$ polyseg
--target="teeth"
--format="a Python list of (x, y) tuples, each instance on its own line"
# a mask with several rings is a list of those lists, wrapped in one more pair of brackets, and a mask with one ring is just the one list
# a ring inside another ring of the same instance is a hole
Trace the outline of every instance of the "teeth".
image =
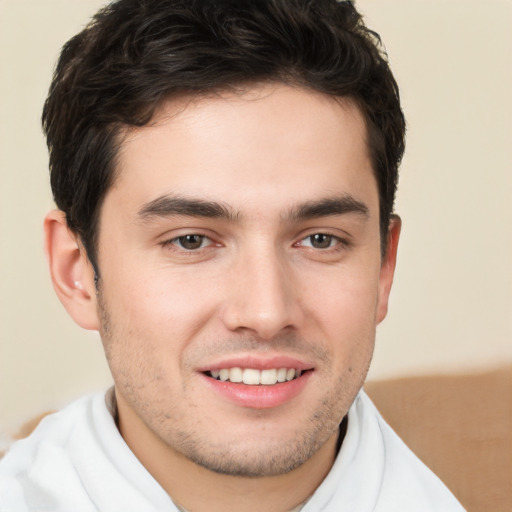
[(241, 368), (235, 367), (236, 368), (232, 368), (229, 372), (229, 380), (232, 382), (238, 383), (243, 381), (243, 372)]
[(211, 377), (223, 381), (229, 381), (235, 383), (243, 383), (247, 385), (273, 385), (287, 381), (290, 381), (301, 376), (302, 371), (291, 368), (285, 368), (260, 370), (248, 368), (244, 369), (238, 367), (235, 367), (227, 369), (213, 370), (210, 373)]
[(243, 383), (249, 385), (256, 385), (260, 384), (260, 373), (258, 370), (254, 369), (245, 369), (243, 372)]
[(277, 370), (275, 369), (270, 369), (268, 370), (263, 370), (261, 373), (260, 383), (264, 385), (272, 385), (277, 383)]

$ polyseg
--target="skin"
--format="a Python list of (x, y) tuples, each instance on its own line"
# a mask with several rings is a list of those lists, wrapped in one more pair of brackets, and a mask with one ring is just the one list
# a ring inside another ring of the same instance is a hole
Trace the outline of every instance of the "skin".
[[(395, 217), (390, 225), (387, 254), (381, 258), (377, 187), (368, 154), (364, 120), (354, 103), (279, 84), (264, 84), (237, 95), (232, 93), (164, 104), (151, 126), (125, 132), (119, 155), (119, 176), (105, 198), (100, 218), (98, 259), (101, 277), (96, 291), (90, 263), (79, 243), (68, 230), (62, 212), (51, 212), (46, 219), (46, 243), (55, 289), (70, 314), (81, 327), (99, 330), (115, 383), (121, 433), (135, 455), (176, 502), (191, 510), (289, 510), (309, 497), (332, 467), (340, 424), (365, 379), (373, 351), (376, 326), (386, 315), (401, 222)], [(242, 403), (225, 395), (205, 371), (243, 360), (248, 366), (267, 365), (280, 357), (304, 365), (300, 389), (288, 397), (275, 388), (271, 399), (260, 401), (254, 387), (248, 385), (250, 400)]]

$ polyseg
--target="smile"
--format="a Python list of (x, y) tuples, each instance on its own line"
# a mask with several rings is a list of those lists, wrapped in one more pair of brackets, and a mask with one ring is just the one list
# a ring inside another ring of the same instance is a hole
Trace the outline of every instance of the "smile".
[(250, 368), (232, 367), (234, 368), (225, 368), (218, 370), (213, 370), (206, 373), (211, 377), (222, 382), (241, 383), (248, 385), (263, 385), (270, 386), (294, 380), (301, 376), (302, 371), (294, 368), (278, 368), (261, 370)]

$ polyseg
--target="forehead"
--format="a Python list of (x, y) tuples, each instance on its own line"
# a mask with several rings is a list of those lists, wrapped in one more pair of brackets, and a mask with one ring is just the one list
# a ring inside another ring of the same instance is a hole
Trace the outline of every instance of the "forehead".
[(107, 195), (122, 196), (123, 203), (135, 207), (166, 194), (201, 197), (223, 201), (241, 210), (265, 201), (269, 206), (278, 202), (287, 207), (293, 206), (293, 202), (311, 200), (316, 193), (319, 197), (348, 192), (352, 195), (376, 195), (376, 186), (367, 149), (365, 121), (358, 107), (351, 100), (335, 98), (317, 92), (276, 84), (266, 84), (238, 93), (225, 93), (207, 97), (183, 98), (164, 103), (148, 126), (128, 130), (120, 147), (116, 182)]

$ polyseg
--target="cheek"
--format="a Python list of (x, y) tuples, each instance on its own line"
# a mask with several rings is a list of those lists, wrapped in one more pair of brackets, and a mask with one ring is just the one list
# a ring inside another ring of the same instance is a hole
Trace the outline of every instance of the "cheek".
[(340, 273), (323, 282), (322, 293), (318, 290), (314, 295), (310, 289), (307, 296), (312, 297), (309, 306), (308, 319), (316, 318), (316, 326), (321, 332), (323, 338), (329, 342), (334, 358), (345, 364), (353, 360), (364, 360), (371, 356), (375, 335), (376, 315), (378, 296), (378, 268), (370, 273), (367, 268), (344, 275)]
[(372, 271), (367, 268), (351, 270), (347, 272), (341, 271), (326, 276), (321, 282), (317, 279), (313, 281), (316, 287), (310, 287), (306, 294), (310, 299), (311, 306), (322, 319), (324, 324), (339, 328), (358, 330), (358, 326), (366, 323), (375, 324), (379, 287), (379, 272), (375, 265)]
[[(104, 283), (104, 293), (109, 312), (117, 326), (128, 332), (131, 339), (144, 340), (145, 344), (153, 346), (153, 350), (163, 350), (170, 346), (176, 350), (180, 345), (184, 345), (203, 328), (216, 309), (216, 294), (214, 290), (204, 285), (204, 280), (197, 279), (182, 272), (176, 272), (171, 269), (154, 268), (146, 269), (142, 266), (120, 273), (113, 268), (104, 274), (108, 276), (108, 281)], [(117, 268), (123, 268), (122, 262), (118, 262)]]

